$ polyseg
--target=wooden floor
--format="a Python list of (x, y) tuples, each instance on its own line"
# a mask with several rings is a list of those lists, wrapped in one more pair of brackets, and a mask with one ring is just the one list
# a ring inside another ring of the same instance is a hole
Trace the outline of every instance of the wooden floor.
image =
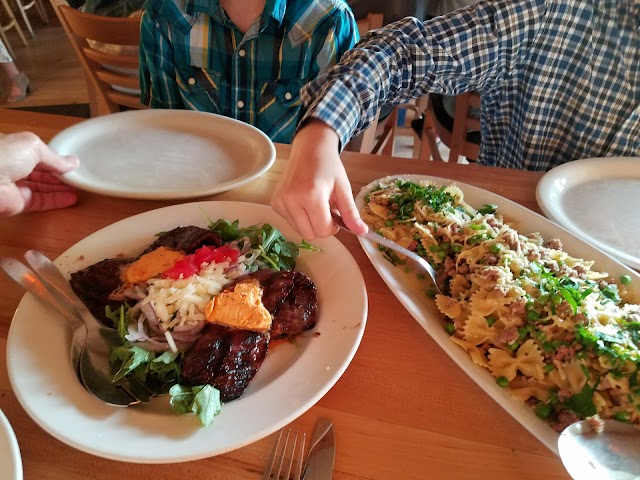
[(31, 39), (23, 23), (21, 25), (28, 41), (28, 46), (24, 46), (14, 30), (6, 33), (14, 53), (14, 60), (19, 69), (25, 72), (31, 81), (32, 93), (20, 102), (8, 105), (0, 105), (6, 108), (17, 108), (88, 103), (86, 86), (81, 66), (72, 47), (49, 4), (45, 1), (49, 18), (49, 25), (44, 24), (33, 8), (28, 11), (28, 16), (36, 37)]

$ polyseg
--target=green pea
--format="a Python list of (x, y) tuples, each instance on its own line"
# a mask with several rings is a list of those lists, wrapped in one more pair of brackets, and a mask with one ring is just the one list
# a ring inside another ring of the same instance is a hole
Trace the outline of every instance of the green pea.
[(497, 320), (494, 316), (487, 316), (486, 319), (488, 326), (493, 326)]
[(455, 333), (456, 329), (454, 324), (450, 322), (449, 322), (445, 324), (445, 330), (449, 335), (453, 335)]
[(429, 248), (430, 251), (433, 252), (439, 252), (441, 250), (440, 246), (436, 245), (430, 245)]
[(501, 376), (496, 379), (496, 383), (501, 387), (504, 388), (508, 386), (509, 382), (509, 381), (506, 377), (502, 376)]
[(462, 251), (462, 245), (456, 244), (455, 244), (451, 246), (452, 251), (456, 253), (458, 253)]
[(530, 321), (535, 321), (539, 319), (540, 317), (540, 315), (537, 311), (533, 310), (528, 310), (527, 313), (527, 319)]
[(540, 418), (545, 419), (549, 416), (552, 410), (552, 409), (551, 405), (545, 404), (541, 404), (536, 407), (535, 411), (536, 415)]
[(620, 278), (620, 282), (625, 285), (626, 285), (630, 284), (632, 280), (630, 275), (622, 275)]
[(490, 250), (492, 253), (497, 254), (502, 250), (502, 245), (497, 243), (491, 245)]

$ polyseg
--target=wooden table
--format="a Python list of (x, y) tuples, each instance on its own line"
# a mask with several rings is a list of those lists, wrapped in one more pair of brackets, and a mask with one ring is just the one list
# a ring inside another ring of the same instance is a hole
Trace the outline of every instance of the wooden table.
[[(369, 316), (363, 340), (350, 366), (334, 387), (312, 408), (293, 423), (296, 427), (310, 432), (317, 417), (326, 416), (334, 422), (337, 438), (337, 451), (334, 479), (569, 479), (558, 458), (514, 420), (475, 384), (436, 344), (403, 308), (372, 267), (355, 238), (346, 233), (337, 236), (345, 244), (362, 269), (369, 297)], [(193, 462), (163, 465), (139, 465), (111, 461), (80, 452), (58, 441), (46, 433), (28, 417), (17, 400), (10, 386), (5, 362), (6, 340), (13, 313), (24, 291), (0, 274), (0, 405), (13, 426), (21, 448), (25, 479), (187, 479), (259, 479), (274, 439), (270, 437), (227, 454)], [(0, 256), (22, 257), (26, 250), (36, 248), (54, 258), (87, 235), (125, 217), (167, 205), (173, 202), (117, 199), (81, 192), (77, 206), (62, 210), (0, 218)], [(534, 192), (540, 173), (440, 163), (351, 153), (342, 155), (355, 192), (374, 179), (393, 173), (418, 173), (454, 179), (490, 190), (537, 211)], [(81, 119), (0, 109), (0, 132), (7, 133), (29, 129), (47, 141), (60, 130), (75, 123)], [(218, 200), (239, 200), (268, 204), (270, 196), (288, 158), (289, 145), (277, 145), (277, 161), (267, 174), (246, 186), (208, 198)]]

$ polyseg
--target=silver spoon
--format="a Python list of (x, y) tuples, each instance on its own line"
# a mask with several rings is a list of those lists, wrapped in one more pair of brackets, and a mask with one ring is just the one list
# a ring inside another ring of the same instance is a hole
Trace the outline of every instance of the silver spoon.
[(335, 224), (345, 231), (372, 241), (397, 252), (405, 256), (421, 270), (425, 271), (431, 279), (438, 293), (443, 294), (441, 289), (436, 280), (437, 276), (435, 269), (428, 262), (428, 261), (404, 247), (369, 229), (365, 235), (359, 235), (348, 228), (345, 224), (341, 216), (336, 212), (332, 211), (332, 218)]
[(574, 480), (631, 480), (640, 478), (640, 432), (637, 427), (630, 424), (613, 420), (605, 420), (602, 432), (596, 433), (587, 420), (573, 423), (562, 432), (558, 441), (559, 454), (565, 467)]

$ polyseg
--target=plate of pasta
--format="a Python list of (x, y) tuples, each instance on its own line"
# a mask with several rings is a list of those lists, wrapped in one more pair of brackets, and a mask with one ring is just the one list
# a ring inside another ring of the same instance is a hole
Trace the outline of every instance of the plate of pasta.
[(558, 432), (575, 420), (595, 416), (640, 424), (640, 304), (640, 275), (542, 216), (503, 197), (473, 186), (441, 178), (417, 175), (397, 175), (376, 180), (363, 188), (355, 200), (364, 221), (381, 234), (425, 257), (439, 271), (439, 281), (444, 287), (442, 294), (436, 293), (430, 281), (410, 270), (401, 257), (361, 238), (363, 248), (377, 270), (402, 304), (448, 355), (489, 395), (547, 447), (557, 453)]

